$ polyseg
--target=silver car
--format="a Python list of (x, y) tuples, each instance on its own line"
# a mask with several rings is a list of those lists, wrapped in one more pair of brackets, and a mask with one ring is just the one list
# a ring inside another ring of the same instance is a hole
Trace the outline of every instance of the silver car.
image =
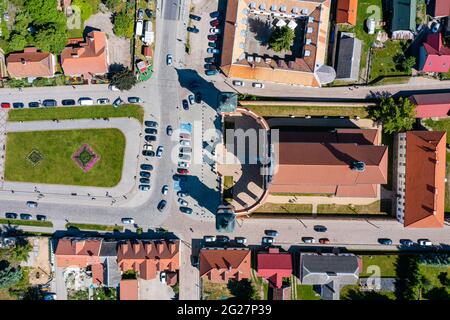
[(203, 238), (204, 242), (214, 242), (216, 241), (216, 237), (214, 236), (204, 236)]
[(121, 221), (123, 224), (134, 224), (135, 222), (133, 218), (122, 218)]
[(188, 168), (189, 166), (190, 165), (186, 162), (184, 162), (180, 161), (179, 163), (178, 161), (178, 167), (181, 168)]
[(188, 202), (185, 200), (181, 198), (178, 198), (177, 202), (182, 206), (188, 206)]
[(163, 146), (159, 146), (157, 149), (156, 153), (156, 157), (161, 158), (162, 154), (164, 150)]
[(188, 140), (181, 140), (180, 143), (180, 145), (185, 147), (189, 147), (191, 146), (191, 142)]

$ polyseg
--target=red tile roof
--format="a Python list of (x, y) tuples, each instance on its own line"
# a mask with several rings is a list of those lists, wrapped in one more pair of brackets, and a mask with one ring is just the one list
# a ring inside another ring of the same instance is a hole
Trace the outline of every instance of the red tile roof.
[(414, 95), (409, 98), (416, 106), (415, 110), (417, 119), (418, 118), (443, 117), (448, 117), (450, 110), (450, 93), (442, 93), (438, 94), (428, 94)]
[(239, 281), (243, 279), (247, 279), (251, 277), (251, 250), (213, 249), (201, 249), (199, 257), (200, 263), (200, 277), (205, 278), (216, 283), (226, 283), (230, 280), (235, 280)]
[(347, 23), (351, 25), (356, 25), (357, 15), (358, 4), (358, 0), (338, 0), (337, 8), (336, 21), (338, 23)]
[(6, 60), (8, 73), (13, 78), (40, 77), (52, 77), (56, 70), (56, 61), (55, 56), (48, 52), (38, 52), (37, 48), (25, 48), (24, 52), (18, 53), (13, 53), (9, 54)]
[(443, 227), (444, 223), (445, 172), (446, 166), (446, 132), (418, 131), (410, 131), (406, 133), (406, 175), (404, 225), (405, 227), (426, 228), (434, 228)]
[(138, 300), (139, 292), (138, 280), (134, 279), (128, 279), (124, 280), (121, 280), (120, 283), (119, 288), (119, 292), (120, 300)]
[(274, 288), (282, 288), (283, 277), (290, 277), (292, 274), (292, 258), (290, 253), (280, 253), (278, 248), (271, 248), (268, 253), (258, 253), (257, 258), (257, 271), (258, 275), (269, 281), (269, 285)]
[(83, 240), (77, 239), (63, 238), (58, 241), (57, 247), (55, 252), (56, 262), (57, 267), (77, 267), (84, 268), (90, 265), (100, 264), (99, 256), (101, 244), (101, 240), (97, 239), (89, 239)]
[(450, 1), (448, 0), (434, 0), (434, 15), (435, 17), (439, 17), (450, 16)]
[(421, 63), (420, 70), (426, 72), (448, 72), (450, 69), (450, 48), (443, 45), (442, 39), (442, 35), (439, 31), (439, 33), (432, 33), (428, 35), (425, 44), (424, 42), (422, 47), (425, 52), (425, 58)]
[(99, 74), (104, 74), (108, 72), (107, 41), (105, 32), (93, 31), (87, 35), (86, 42), (77, 42), (64, 49), (61, 54), (61, 65), (66, 75), (75, 76), (82, 75), (86, 78), (90, 78), (94, 75)]
[(104, 272), (104, 268), (102, 264), (98, 263), (91, 266), (92, 271), (92, 275), (93, 283), (97, 285), (102, 285), (104, 282), (104, 276), (103, 278)]

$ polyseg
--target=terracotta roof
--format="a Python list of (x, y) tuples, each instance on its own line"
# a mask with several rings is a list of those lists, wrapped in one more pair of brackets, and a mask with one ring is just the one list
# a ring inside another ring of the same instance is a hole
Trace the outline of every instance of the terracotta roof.
[(49, 77), (53, 76), (56, 70), (56, 61), (55, 56), (48, 52), (38, 52), (37, 48), (25, 48), (24, 52), (18, 53), (13, 53), (9, 54), (6, 60), (8, 73), (11, 77), (15, 78), (38, 77)]
[(352, 25), (356, 25), (357, 16), (358, 0), (338, 0), (337, 9), (336, 22), (339, 23), (347, 23)]
[(179, 269), (179, 241), (160, 240), (154, 241), (145, 241), (137, 240), (135, 241), (129, 241), (119, 244), (118, 251), (118, 263), (119, 267), (122, 271), (133, 270), (139, 273), (139, 276), (143, 279), (155, 279), (157, 271), (175, 271)]
[(90, 78), (96, 74), (104, 74), (108, 72), (107, 41), (105, 32), (93, 31), (87, 35), (86, 42), (78, 42), (64, 49), (61, 54), (61, 65), (66, 75), (74, 76), (77, 75), (82, 75), (86, 78)]
[(213, 282), (220, 283), (225, 283), (232, 279), (239, 281), (243, 279), (247, 279), (251, 277), (251, 250), (215, 249), (201, 249), (199, 257), (200, 263), (200, 277), (204, 277)]
[(270, 248), (268, 253), (258, 253), (257, 258), (257, 271), (258, 275), (269, 281), (269, 285), (274, 288), (282, 288), (283, 277), (290, 277), (292, 273), (292, 258), (290, 253), (280, 253), (278, 248)]
[(92, 275), (93, 283), (97, 285), (102, 285), (104, 282), (104, 268), (102, 264), (98, 263), (99, 264), (93, 264), (91, 267), (92, 271)]
[(55, 252), (56, 262), (57, 267), (76, 267), (84, 268), (89, 265), (100, 264), (99, 255), (101, 244), (101, 239), (79, 239), (63, 238), (58, 241), (57, 247)]
[(410, 131), (406, 133), (406, 173), (404, 227), (431, 228), (443, 227), (444, 221), (445, 174), (446, 164), (446, 132), (414, 131)]
[(422, 49), (425, 53), (425, 58), (424, 60), (421, 55), (420, 70), (426, 72), (448, 72), (450, 69), (450, 48), (444, 45), (442, 41), (442, 35), (439, 31), (438, 33), (432, 33), (427, 36), (426, 41), (423, 45)]
[[(293, 139), (294, 133), (286, 133), (280, 132), (279, 141), (275, 146), (278, 157), (274, 176), (269, 188), (270, 193), (280, 193), (292, 192), (301, 193), (333, 193), (338, 196), (376, 197), (377, 193), (376, 184), (387, 184), (387, 166), (388, 154), (386, 146), (379, 146), (370, 144), (370, 139), (375, 139), (372, 131), (366, 133), (362, 130), (353, 131), (349, 129), (336, 133), (337, 140), (346, 142), (333, 142), (331, 134), (327, 137), (322, 132), (321, 136), (330, 139), (330, 141), (325, 140), (321, 142), (298, 142)], [(357, 161), (365, 162), (365, 169), (362, 173), (351, 169), (351, 164)], [(305, 137), (315, 133), (301, 133), (299, 141), (305, 141)], [(364, 144), (352, 143), (351, 136), (355, 137), (355, 141), (364, 142)]]
[(430, 2), (434, 2), (434, 7), (433, 5), (434, 13), (434, 17), (439, 17), (450, 16), (450, 1), (448, 0), (433, 0)]
[(446, 117), (449, 115), (450, 107), (450, 93), (442, 93), (438, 94), (428, 94), (414, 95), (409, 98), (416, 106), (415, 110), (417, 118), (442, 117)]
[(127, 279), (125, 280), (121, 280), (120, 283), (119, 292), (120, 300), (138, 300), (139, 292), (138, 280), (134, 279)]

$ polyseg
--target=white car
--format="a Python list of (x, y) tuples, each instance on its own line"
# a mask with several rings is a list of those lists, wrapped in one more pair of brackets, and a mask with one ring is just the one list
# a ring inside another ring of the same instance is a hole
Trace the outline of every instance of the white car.
[(109, 90), (114, 91), (120, 91), (120, 89), (119, 89), (115, 86), (113, 85), (109, 85), (108, 88)]
[(168, 66), (171, 66), (173, 63), (173, 58), (171, 54), (168, 54), (166, 58), (166, 62)]
[(234, 86), (243, 86), (241, 87), (245, 86), (245, 83), (243, 81), (237, 80), (235, 80), (232, 82)]
[(161, 158), (162, 156), (163, 150), (164, 150), (163, 146), (158, 146), (156, 153), (156, 157)]
[(181, 140), (180, 143), (181, 146), (187, 146), (187, 147), (191, 146), (191, 142), (188, 140)]
[(256, 83), (252, 83), (252, 86), (255, 88), (264, 88), (264, 84), (255, 82)]
[(184, 162), (180, 161), (179, 163), (178, 161), (178, 167), (181, 168), (188, 168), (189, 166), (190, 165), (186, 162)]
[(160, 280), (162, 283), (166, 283), (166, 271), (165, 273), (164, 271), (160, 273)]
[(188, 202), (185, 200), (181, 198), (178, 198), (177, 202), (182, 206), (188, 206)]
[(26, 207), (32, 208), (36, 208), (38, 205), (38, 203), (34, 201), (27, 201), (26, 205), (28, 206)]
[(215, 34), (219, 34), (220, 33), (220, 29), (216, 28), (210, 28), (210, 33)]
[(165, 195), (167, 194), (169, 189), (168, 185), (164, 185), (162, 189), (162, 194)]
[(428, 239), (418, 239), (418, 244), (421, 246), (432, 246), (432, 242)]
[(135, 222), (133, 218), (122, 218), (121, 220), (123, 224), (134, 224)]
[(315, 243), (315, 239), (312, 237), (303, 237), (302, 239), (304, 243)]
[(208, 242), (207, 243), (216, 241), (216, 237), (214, 236), (204, 236), (203, 238), (204, 242)]
[(235, 239), (236, 243), (245, 245), (247, 243), (247, 239), (244, 237), (235, 237)]
[(265, 244), (272, 244), (274, 242), (274, 238), (270, 237), (263, 237), (262, 239), (262, 243)]
[(144, 144), (143, 149), (144, 150), (153, 151), (153, 145), (149, 144)]

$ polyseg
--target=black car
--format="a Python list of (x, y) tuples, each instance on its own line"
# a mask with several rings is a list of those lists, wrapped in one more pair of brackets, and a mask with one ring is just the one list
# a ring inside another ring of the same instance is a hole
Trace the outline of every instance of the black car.
[(150, 183), (150, 179), (146, 178), (140, 178), (140, 180), (139, 180), (141, 184), (149, 184)]
[(230, 240), (228, 236), (220, 235), (219, 234), (216, 238), (216, 241), (220, 243), (228, 243)]
[(14, 102), (12, 105), (13, 108), (24, 108), (24, 104), (19, 102)]
[(66, 99), (62, 100), (62, 105), (67, 106), (76, 105), (76, 104), (75, 100), (71, 99)]
[(161, 213), (165, 208), (167, 203), (165, 200), (161, 200), (158, 205), (157, 208)]
[(166, 134), (169, 136), (171, 136), (173, 132), (172, 126), (168, 125), (166, 129)]
[(184, 110), (189, 110), (189, 104), (187, 100), (185, 99), (182, 100), (182, 105)]
[(412, 240), (408, 239), (400, 239), (400, 241), (399, 241), (401, 245), (406, 246), (411, 246), (415, 243)]
[(150, 150), (143, 150), (142, 154), (145, 156), (149, 157), (153, 157), (155, 156), (155, 152)]
[(29, 214), (22, 213), (21, 215), (20, 213), (20, 219), (25, 220), (31, 220), (32, 218), (33, 217)]
[(46, 221), (47, 219), (48, 218), (44, 215), (37, 215), (36, 218), (38, 221)]
[(274, 237), (278, 236), (278, 232), (275, 230), (265, 230), (265, 235), (272, 237)]
[(177, 194), (178, 197), (182, 198), (187, 196), (188, 194), (186, 192), (178, 191)]
[(187, 27), (187, 30), (188, 32), (197, 33), (199, 32), (199, 29), (195, 27)]
[(187, 207), (180, 207), (180, 211), (183, 213), (188, 214), (192, 214), (192, 209)]
[(156, 135), (157, 133), (157, 129), (153, 128), (146, 128), (145, 131), (145, 133), (150, 134)]
[(327, 230), (328, 229), (324, 226), (320, 225), (315, 225), (314, 228), (315, 231), (318, 232), (326, 232)]
[(147, 142), (152, 141), (156, 141), (156, 136), (151, 135), (147, 135), (146, 134), (145, 139)]
[(144, 123), (146, 127), (151, 127), (156, 128), (158, 127), (158, 123), (154, 121), (145, 121)]
[(381, 238), (377, 240), (379, 241), (378, 242), (383, 245), (392, 245), (392, 240), (387, 238)]
[(45, 101), (44, 99), (42, 103), (44, 107), (53, 107), (57, 106), (57, 104), (56, 100), (50, 99), (46, 99)]
[(28, 106), (31, 108), (36, 108), (40, 106), (40, 103), (38, 102), (29, 102)]
[(148, 18), (151, 18), (153, 14), (152, 10), (148, 9), (145, 9), (145, 12)]
[(211, 18), (219, 18), (220, 14), (219, 11), (213, 11), (215, 12), (211, 12), (210, 15)]
[(214, 63), (215, 62), (215, 58), (213, 57), (208, 57), (203, 60), (207, 63)]
[(140, 170), (151, 171), (153, 170), (153, 166), (149, 164), (141, 164), (140, 168), (142, 169)]
[(198, 267), (199, 265), (199, 256), (192, 255), (191, 258), (191, 263), (193, 267)]
[(128, 99), (127, 99), (129, 103), (139, 103), (143, 101), (138, 97), (128, 97)]
[(196, 92), (195, 95), (195, 102), (197, 103), (201, 103), (202, 97), (202, 96), (200, 92)]
[(150, 172), (144, 171), (140, 171), (140, 176), (146, 178), (150, 178), (151, 174)]
[(17, 219), (18, 215), (15, 213), (7, 212), (9, 213), (5, 213), (5, 217), (8, 219)]
[(190, 18), (196, 21), (200, 21), (201, 19), (201, 17), (193, 14), (190, 14), (189, 17)]

